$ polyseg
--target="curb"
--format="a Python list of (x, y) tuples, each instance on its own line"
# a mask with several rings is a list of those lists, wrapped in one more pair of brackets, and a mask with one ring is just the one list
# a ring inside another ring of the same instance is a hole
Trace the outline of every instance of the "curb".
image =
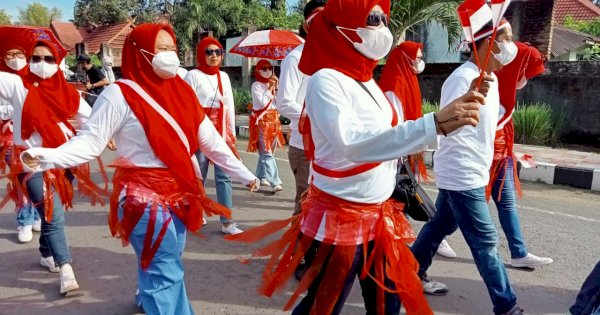
[[(562, 166), (555, 164), (540, 162), (536, 162), (537, 167), (527, 168), (522, 167), (520, 162), (518, 162), (518, 173), (519, 179), (526, 181), (541, 182), (551, 185), (566, 185), (577, 188), (596, 191), (600, 191), (600, 169), (593, 169), (577, 168)], [(433, 167), (433, 160), (434, 150), (427, 150), (424, 157), (426, 164)]]

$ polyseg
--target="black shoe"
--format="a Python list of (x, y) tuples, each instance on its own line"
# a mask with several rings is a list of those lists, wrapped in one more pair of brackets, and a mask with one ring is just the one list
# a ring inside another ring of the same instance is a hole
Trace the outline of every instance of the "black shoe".
[(511, 310), (506, 313), (502, 314), (505, 315), (524, 315), (524, 310), (519, 307), (516, 304)]
[(308, 267), (303, 258), (302, 260), (295, 270), (295, 277), (297, 281), (301, 281), (303, 277), (308, 269)]

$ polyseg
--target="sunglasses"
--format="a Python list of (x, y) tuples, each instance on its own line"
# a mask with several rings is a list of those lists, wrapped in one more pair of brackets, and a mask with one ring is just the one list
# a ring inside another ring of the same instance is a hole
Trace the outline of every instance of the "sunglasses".
[(223, 52), (221, 49), (205, 49), (205, 55), (208, 56), (212, 56), (214, 53), (217, 56), (222, 56)]
[(52, 64), (56, 63), (56, 59), (54, 56), (50, 56), (46, 55), (47, 56), (42, 56), (32, 55), (31, 58), (31, 63), (38, 63), (42, 61)]
[(8, 59), (21, 58), (25, 58), (25, 53), (21, 52), (17, 52), (15, 53), (6, 53), (5, 55), (7, 60)]
[(385, 13), (376, 12), (369, 14), (366, 21), (366, 25), (375, 27), (381, 25), (379, 24), (383, 23), (383, 25), (387, 27), (388, 25), (388, 17)]

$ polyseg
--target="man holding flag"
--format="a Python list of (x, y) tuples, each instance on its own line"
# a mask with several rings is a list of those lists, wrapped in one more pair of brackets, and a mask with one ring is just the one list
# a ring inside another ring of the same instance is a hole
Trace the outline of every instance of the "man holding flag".
[(476, 265), (486, 285), (494, 307), (494, 314), (503, 314), (516, 315), (523, 314), (523, 310), (517, 306), (516, 297), (510, 285), (507, 273), (497, 250), (498, 234), (490, 214), (486, 198), (486, 187), (489, 181), (489, 169), (492, 162), (494, 150), (494, 138), (499, 115), (499, 95), (497, 79), (493, 72), (512, 61), (516, 57), (517, 49), (512, 40), (512, 31), (509, 23), (501, 18), (509, 1), (492, 1), (493, 10), (482, 0), (466, 0), (458, 10), (467, 40), (472, 46), (471, 59), (453, 72), (443, 85), (440, 104), (443, 108), (457, 97), (475, 88), (486, 96), (485, 103), (479, 110), (480, 121), (476, 127), (468, 126), (444, 135), (439, 142), (439, 149), (434, 156), (434, 166), (435, 178), (439, 191), (436, 203), (437, 213), (422, 229), (412, 248), (414, 254), (419, 263), (419, 274), (425, 292), (434, 295), (444, 295), (448, 290), (447, 286), (441, 283), (435, 282), (428, 278), (427, 271), (432, 262), (432, 258), (443, 238), (460, 228), (471, 251)]

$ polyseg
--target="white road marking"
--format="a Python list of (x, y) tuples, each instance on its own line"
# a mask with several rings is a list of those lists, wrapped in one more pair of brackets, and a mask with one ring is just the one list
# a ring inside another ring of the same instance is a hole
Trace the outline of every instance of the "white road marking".
[[(576, 219), (588, 222), (600, 222), (600, 221), (599, 221), (595, 219), (582, 216), (574, 215), (566, 213), (562, 213), (540, 208), (533, 207), (521, 205), (517, 205), (519, 209), (528, 210), (539, 212), (547, 214), (566, 217), (574, 219)], [(424, 190), (434, 193), (438, 193), (438, 191), (439, 190), (430, 188), (424, 187)]]

